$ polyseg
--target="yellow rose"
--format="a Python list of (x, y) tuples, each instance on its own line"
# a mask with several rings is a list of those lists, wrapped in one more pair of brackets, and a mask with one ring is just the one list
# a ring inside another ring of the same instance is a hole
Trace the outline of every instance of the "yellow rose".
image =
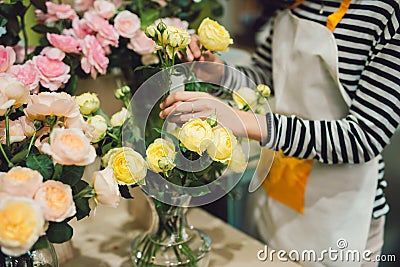
[(212, 140), (213, 136), (212, 128), (207, 122), (200, 119), (192, 119), (184, 124), (181, 129), (178, 135), (178, 138), (181, 142), (188, 150), (196, 152), (201, 155), (205, 151)]
[(19, 256), (27, 252), (44, 232), (45, 222), (42, 210), (38, 204), (34, 200), (23, 197), (15, 197), (5, 196), (0, 199), (0, 246), (3, 253), (12, 256)]
[(254, 108), (257, 103), (257, 98), (258, 100), (257, 93), (253, 89), (246, 87), (242, 87), (236, 91), (233, 92), (232, 96), (233, 100), (238, 108), (242, 110), (242, 109), (246, 109), (246, 107), (250, 108)]
[(220, 52), (226, 51), (229, 45), (234, 43), (230, 37), (229, 33), (223, 26), (212, 20), (206, 17), (201, 23), (198, 29), (198, 33), (199, 39), (202, 45), (207, 49), (211, 51), (222, 51)]
[(149, 145), (146, 151), (147, 161), (149, 168), (155, 172), (161, 172), (170, 170), (175, 167), (174, 161), (175, 157), (175, 148), (174, 144), (164, 139), (158, 138), (153, 143)]
[(88, 115), (96, 111), (100, 108), (100, 101), (96, 94), (87, 92), (88, 93), (84, 93), (76, 97), (76, 103), (78, 104), (81, 114), (86, 115)]
[(169, 58), (173, 58), (177, 52), (186, 48), (189, 44), (191, 40), (189, 33), (185, 30), (174, 26), (167, 26), (166, 30), (163, 33), (161, 38), (163, 39), (157, 44), (162, 47), (166, 47), (166, 51), (169, 57)]
[(100, 141), (101, 140), (105, 137), (108, 126), (107, 127), (107, 122), (103, 116), (99, 115), (95, 115), (95, 116), (90, 117), (87, 121), (88, 124), (93, 127), (93, 131), (91, 133), (92, 137), (91, 138), (91, 142), (95, 143)]
[(214, 161), (218, 161), (224, 163), (232, 159), (233, 148), (237, 142), (236, 138), (230, 129), (223, 127), (213, 128), (213, 139), (212, 143), (208, 146), (207, 151), (209, 155)]
[(232, 157), (228, 164), (228, 168), (237, 173), (243, 173), (245, 170), (247, 166), (246, 156), (243, 152), (242, 148), (240, 144), (236, 144), (233, 149)]
[(123, 185), (144, 184), (144, 179), (147, 173), (147, 169), (146, 162), (140, 154), (135, 151), (131, 148), (127, 147), (123, 147), (121, 148), (116, 148), (112, 149), (104, 156), (102, 160), (104, 166), (108, 166), (112, 168), (114, 172), (114, 177), (119, 185)]
[(111, 125), (114, 127), (118, 126), (122, 126), (125, 121), (129, 116), (130, 114), (128, 110), (124, 107), (120, 111), (112, 115), (111, 119), (110, 120)]
[(256, 89), (262, 96), (266, 98), (270, 96), (271, 92), (271, 91), (270, 87), (264, 84), (259, 84)]

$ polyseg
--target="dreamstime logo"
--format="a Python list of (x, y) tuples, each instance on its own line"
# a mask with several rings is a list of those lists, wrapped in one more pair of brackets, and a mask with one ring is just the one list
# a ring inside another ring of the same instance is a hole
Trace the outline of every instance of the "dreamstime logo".
[[(180, 64), (157, 73), (144, 82), (138, 89), (133, 96), (130, 103), (130, 111), (133, 116), (131, 123), (126, 123), (123, 128), (122, 133), (123, 146), (132, 147), (131, 138), (133, 134), (140, 137), (139, 142), (134, 148), (144, 154), (146, 146), (150, 140), (146, 140), (147, 132), (152, 130), (152, 119), (160, 113), (159, 104), (167, 89), (171, 93), (178, 91), (183, 91), (186, 85), (192, 82), (186, 78), (193, 74), (189, 72), (194, 69), (196, 73), (209, 73), (211, 69), (220, 68), (223, 66), (226, 77), (237, 77), (241, 84), (254, 89), (258, 86), (243, 73), (237, 70), (217, 63), (201, 62), (196, 62), (195, 66), (191, 63)], [(141, 188), (147, 193), (159, 200), (168, 204), (188, 206), (198, 206), (210, 203), (220, 198), (226, 194), (239, 182), (244, 173), (234, 173), (226, 168), (216, 180), (205, 185), (194, 187), (179, 186), (169, 181), (157, 173), (149, 172), (146, 178), (148, 182)], [(268, 173), (272, 161), (264, 162), (260, 162), (261, 148), (257, 142), (251, 141), (247, 138), (241, 138), (241, 145), (246, 158), (246, 166), (242, 167), (246, 170), (245, 174), (253, 176), (249, 189), (250, 193), (260, 186)], [(212, 162), (207, 155), (202, 156), (198, 159), (193, 161), (186, 159), (182, 153), (178, 149), (176, 164), (175, 168), (188, 172), (193, 172), (206, 171)], [(154, 194), (154, 192), (179, 192), (179, 195), (184, 195), (191, 196), (191, 203), (176, 203), (174, 199), (169, 199), (165, 196), (172, 194)], [(162, 126), (162, 132), (172, 132), (176, 127), (175, 118), (167, 118)], [(216, 114), (217, 118), (222, 115), (226, 118), (232, 118), (240, 127), (244, 127), (244, 122), (239, 120), (234, 111), (232, 114)], [(225, 88), (222, 83), (208, 82), (214, 88), (219, 86), (225, 90), (233, 90), (230, 88)], [(221, 101), (217, 100), (211, 100), (206, 104), (212, 106), (221, 105)], [(267, 101), (263, 106), (264, 110), (270, 111)], [(208, 81), (202, 78), (202, 84), (207, 83)], [(181, 114), (187, 116), (192, 114)], [(162, 134), (162, 138), (167, 137)]]
[(330, 248), (318, 251), (310, 249), (300, 251), (298, 250), (290, 250), (290, 251), (270, 249), (266, 244), (263, 249), (262, 249), (257, 252), (257, 258), (261, 261), (268, 261), (272, 262), (277, 260), (283, 262), (291, 261), (302, 262), (327, 262), (325, 261), (335, 262), (396, 262), (396, 255), (381, 255), (373, 256), (372, 251), (368, 250), (361, 251), (355, 250), (347, 249), (349, 245), (347, 240), (343, 238), (339, 238), (336, 243), (337, 248)]

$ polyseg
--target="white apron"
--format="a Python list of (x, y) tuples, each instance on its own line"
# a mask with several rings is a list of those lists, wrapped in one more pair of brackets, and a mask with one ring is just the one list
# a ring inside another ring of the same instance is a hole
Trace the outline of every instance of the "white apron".
[[(257, 230), (264, 240), (272, 249), (297, 250), (301, 256), (302, 251), (314, 250), (318, 258), (323, 250), (335, 249), (339, 251), (345, 243), (339, 240), (345, 239), (347, 246), (343, 250), (358, 250), (361, 256), (365, 248), (371, 219), (378, 172), (377, 159), (367, 163), (357, 164), (342, 164), (332, 165), (324, 164), (314, 161), (307, 183), (305, 194), (304, 215), (267, 196), (261, 187), (256, 194), (258, 198), (255, 210), (256, 224)], [(276, 102), (275, 113), (287, 115), (296, 115), (304, 119), (317, 120), (334, 120), (344, 118), (348, 113), (350, 101), (338, 79), (338, 57), (337, 46), (333, 35), (326, 27), (314, 22), (298, 18), (288, 10), (279, 12), (275, 20), (273, 42), (273, 78)], [(360, 266), (361, 262), (332, 261), (326, 253), (323, 261), (301, 262), (305, 266)]]

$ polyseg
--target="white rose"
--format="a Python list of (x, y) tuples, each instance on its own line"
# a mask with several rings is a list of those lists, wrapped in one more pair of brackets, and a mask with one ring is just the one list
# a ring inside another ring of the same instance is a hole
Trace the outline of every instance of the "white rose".
[(107, 122), (103, 116), (99, 115), (95, 115), (95, 116), (90, 117), (87, 121), (88, 124), (93, 127), (94, 130), (90, 133), (92, 134), (91, 142), (95, 143), (100, 141), (101, 140), (105, 137), (108, 126), (107, 127)]
[(94, 188), (95, 192), (95, 201), (105, 206), (112, 207), (117, 207), (120, 201), (120, 193), (119, 189), (118, 184), (114, 178), (114, 173), (112, 167), (108, 167), (103, 170), (95, 172), (92, 178), (92, 184)]
[(125, 108), (122, 108), (121, 111), (117, 112), (118, 113), (113, 114), (110, 120), (111, 125), (114, 127), (118, 126), (122, 126), (125, 121), (129, 116), (130, 115), (129, 111)]

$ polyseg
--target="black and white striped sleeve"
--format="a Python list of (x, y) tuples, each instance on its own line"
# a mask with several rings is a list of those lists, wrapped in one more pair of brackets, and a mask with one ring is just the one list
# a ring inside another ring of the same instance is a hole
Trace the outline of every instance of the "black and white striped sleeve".
[(273, 113), (272, 120), (273, 124), (272, 131), (266, 146), (276, 150), (283, 150), (284, 154), (300, 158), (315, 159), (321, 162), (330, 164), (339, 163), (357, 163), (369, 161), (380, 153), (389, 141), (399, 124), (400, 118), (400, 45), (399, 10), (395, 10), (391, 18), (388, 22), (363, 71), (350, 107), (348, 116), (344, 119), (331, 121), (325, 120), (319, 121), (302, 119), (295, 116), (289, 117)]

